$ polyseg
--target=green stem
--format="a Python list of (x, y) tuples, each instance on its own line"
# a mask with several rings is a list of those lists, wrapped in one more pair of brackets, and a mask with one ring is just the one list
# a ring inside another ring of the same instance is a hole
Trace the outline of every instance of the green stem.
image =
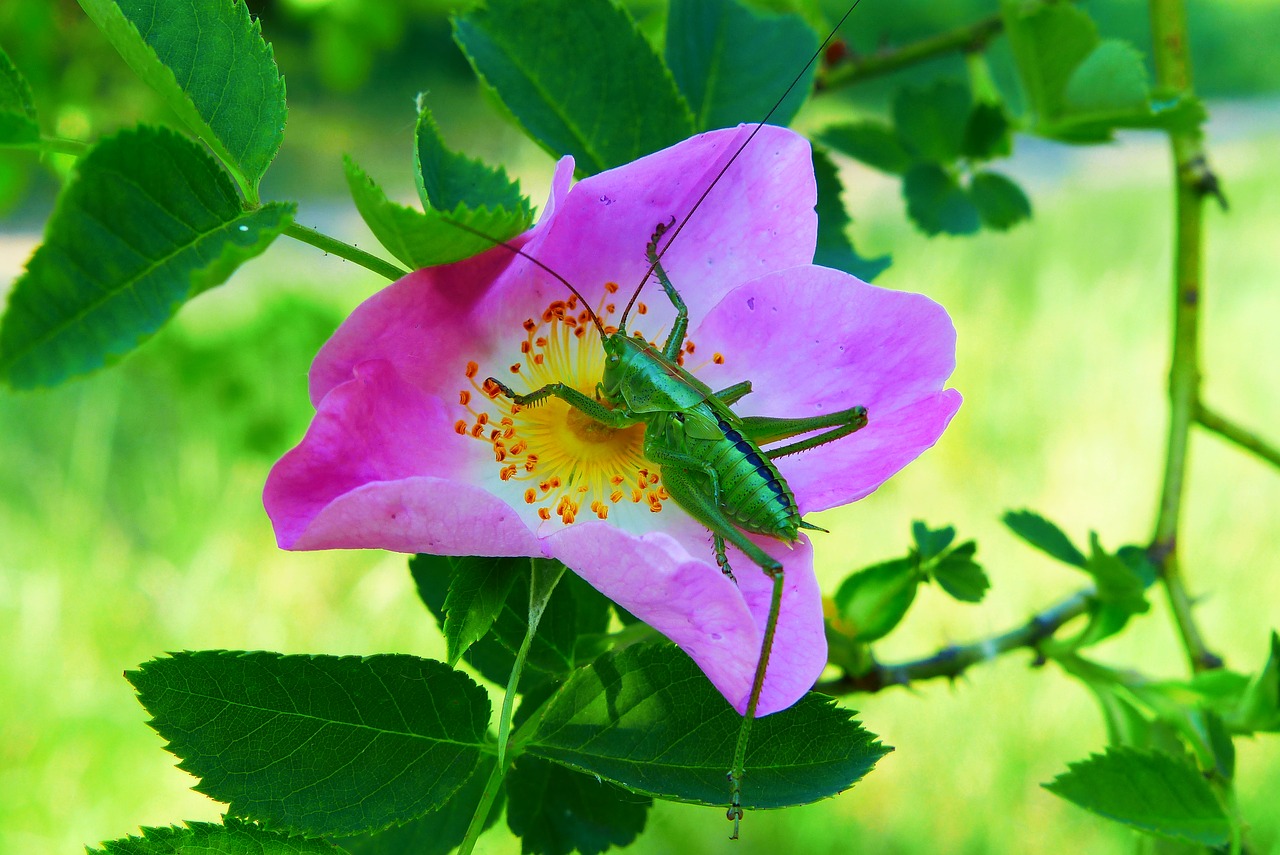
[[(1180, 568), (1178, 553), (1179, 518), (1184, 491), (1190, 429), (1199, 411), (1199, 309), (1202, 299), (1202, 236), (1204, 196), (1216, 189), (1216, 183), (1206, 165), (1199, 130), (1169, 132), (1176, 175), (1176, 228), (1173, 272), (1174, 324), (1169, 387), (1170, 414), (1163, 481), (1150, 555), (1161, 575), (1175, 623), (1193, 671), (1201, 671), (1220, 666), (1221, 660), (1209, 651), (1193, 618), (1192, 601)], [(1156, 72), (1156, 87), (1159, 91), (1191, 96), (1192, 84), (1186, 15), (1183, 0), (1149, 0)]]
[(531, 558), (531, 585), (527, 629), (512, 667), (500, 714), (496, 765), (490, 777), (458, 851), (462, 855), (470, 855), (481, 833), (507, 770), (507, 749), (519, 680), (539, 623), (551, 596), (566, 569), (562, 563)]
[(37, 146), (45, 152), (64, 154), (76, 157), (84, 156), (91, 148), (90, 144), (77, 140), (49, 137), (42, 137)]
[(820, 88), (827, 89), (848, 85), (892, 72), (952, 52), (972, 52), (982, 50), (989, 41), (1003, 30), (1003, 18), (996, 14), (959, 28), (935, 35), (901, 47), (882, 51), (868, 56), (855, 57), (824, 72), (819, 81)]
[(1196, 421), (1202, 426), (1255, 455), (1274, 466), (1280, 467), (1280, 447), (1271, 444), (1254, 433), (1215, 412), (1201, 402), (1196, 414)]
[(876, 664), (868, 671), (858, 674), (847, 674), (839, 678), (817, 684), (814, 689), (831, 696), (857, 692), (874, 693), (892, 686), (906, 686), (916, 681), (937, 678), (954, 679), (970, 667), (1021, 648), (1037, 649), (1041, 643), (1055, 634), (1060, 627), (1076, 617), (1085, 614), (1096, 591), (1087, 587), (1034, 616), (1024, 624), (1012, 630), (970, 644), (949, 646), (926, 658), (894, 664)]
[(292, 222), (284, 231), (285, 235), (318, 248), (323, 251), (353, 262), (391, 280), (396, 280), (406, 275), (408, 271), (357, 248), (308, 227)]

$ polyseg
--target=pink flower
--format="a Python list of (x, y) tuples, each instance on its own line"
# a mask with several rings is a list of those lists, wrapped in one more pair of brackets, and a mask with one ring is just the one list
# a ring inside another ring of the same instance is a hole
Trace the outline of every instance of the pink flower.
[[(641, 456), (642, 427), (606, 432), (558, 400), (523, 410), (484, 393), (483, 379), (493, 375), (523, 392), (557, 379), (593, 395), (604, 363), (597, 333), (563, 285), (527, 260), (499, 246), (473, 259), (412, 273), (370, 298), (351, 315), (319, 353), (310, 372), (310, 393), (318, 412), (303, 441), (275, 464), (263, 496), (281, 547), (288, 549), (379, 548), (410, 553), (556, 557), (611, 599), (679, 644), (739, 712), (745, 711), (769, 604), (771, 580), (731, 547), (736, 584), (716, 568), (709, 532), (665, 496), (657, 468)], [(943, 387), (954, 366), (955, 332), (944, 309), (923, 296), (877, 288), (846, 274), (812, 265), (816, 239), (815, 184), (808, 142), (788, 130), (766, 126), (744, 150), (664, 256), (664, 265), (689, 307), (690, 327), (684, 366), (716, 390), (749, 379), (754, 390), (734, 406), (741, 415), (806, 416), (864, 404), (870, 424), (852, 435), (777, 462), (804, 513), (862, 499), (936, 441), (959, 406), (960, 395)], [(572, 282), (606, 323), (613, 323), (647, 268), (645, 246), (657, 224), (683, 217), (752, 129), (747, 127), (703, 134), (570, 187), (573, 159), (560, 160), (540, 223), (513, 242)], [(758, 715), (784, 710), (810, 689), (827, 662), (821, 602), (807, 537), (793, 545), (756, 537), (785, 567), (785, 594)], [(655, 282), (648, 285), (627, 327), (660, 342), (675, 313)]]

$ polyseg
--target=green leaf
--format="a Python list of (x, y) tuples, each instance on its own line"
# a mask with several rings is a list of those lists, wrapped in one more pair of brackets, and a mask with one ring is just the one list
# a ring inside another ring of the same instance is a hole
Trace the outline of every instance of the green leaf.
[(350, 656), (291, 656), (262, 652), (202, 651), (152, 661), (126, 674), (153, 718), (150, 725), (168, 741), (167, 749), (183, 760), (178, 766), (201, 779), (196, 789), (229, 805), (230, 813), (311, 835), (349, 835), (377, 830), (414, 819), (448, 801), (471, 775), (480, 759), (490, 714), (488, 695), (466, 676), (440, 663), (406, 655)]
[(903, 193), (907, 203), (908, 214), (925, 233), (931, 235), (942, 233), (957, 235), (974, 233), (980, 228), (979, 213), (968, 195), (951, 173), (935, 163), (922, 163), (911, 168), (903, 178)]
[(1208, 784), (1198, 770), (1162, 752), (1151, 752), (1122, 747), (1110, 747), (1106, 753), (1069, 766), (1069, 770), (1044, 786), (1052, 792), (1092, 812), (1142, 831), (1210, 846), (1226, 845), (1230, 834), (1230, 824)]
[(883, 122), (868, 120), (838, 125), (827, 128), (818, 135), (818, 139), (825, 144), (875, 169), (892, 174), (903, 174), (915, 163), (915, 157), (908, 151), (892, 128)]
[[(530, 222), (530, 212), (485, 207), (471, 209), (461, 202), (453, 211), (442, 212), (432, 208), (424, 212), (390, 201), (382, 189), (348, 156), (344, 161), (347, 179), (357, 210), (377, 239), (392, 255), (413, 270), (454, 262), (477, 254), (525, 230)], [(454, 221), (481, 233), (473, 234), (454, 226)]]
[(972, 559), (976, 551), (976, 543), (972, 540), (958, 546), (939, 560), (932, 568), (932, 576), (941, 588), (956, 600), (975, 603), (981, 601), (985, 593), (990, 588), (990, 583), (982, 567)]
[[(531, 646), (520, 684), (521, 692), (571, 671), (596, 652), (583, 638), (606, 631), (609, 619), (609, 601), (575, 575), (570, 573), (560, 581), (548, 603)], [(490, 681), (505, 686), (528, 625), (529, 583), (528, 558), (513, 558), (513, 564), (522, 564), (489, 634), (474, 643), (461, 658)], [(410, 560), (410, 568), (420, 596), (439, 623), (445, 621), (444, 605), (448, 590), (465, 559), (445, 556), (417, 555)]]
[(702, 131), (764, 121), (774, 125), (788, 126), (812, 89), (816, 66), (811, 64), (784, 98), (785, 89), (795, 79), (799, 59), (814, 55), (819, 43), (815, 33), (798, 14), (761, 14), (734, 0), (672, 0), (668, 15), (665, 58), (677, 85), (694, 112), (695, 130)]
[[(456, 849), (463, 840), (496, 764), (496, 756), (487, 753), (460, 789), (442, 805), (421, 817), (401, 826), (392, 827), (375, 834), (340, 839), (338, 842), (349, 855), (446, 855)], [(501, 815), (505, 797), (501, 790), (492, 805), (483, 827), (487, 829), (493, 826)]]
[(438, 128), (430, 111), (424, 107), (420, 110), (415, 132), (415, 172), (418, 189), (424, 210), (452, 211), (461, 206), (471, 210), (485, 208), (521, 215), (523, 230), (532, 220), (532, 208), (529, 199), (521, 194), (518, 181), (511, 181), (501, 167), (495, 168), (446, 148)]
[(39, 143), (40, 134), (30, 86), (4, 51), (0, 49), (0, 146), (19, 146)]
[(339, 855), (343, 850), (325, 841), (290, 835), (227, 816), (223, 825), (206, 822), (188, 822), (185, 827), (142, 828), (142, 836), (133, 836), (103, 843), (101, 849), (87, 849), (89, 855), (329, 855)]
[(865, 643), (874, 641), (886, 635), (901, 622), (913, 601), (922, 576), (918, 562), (913, 558), (901, 558), (884, 562), (853, 573), (843, 581), (833, 597), (842, 626), (850, 639)]
[(974, 105), (967, 119), (964, 131), (961, 152), (963, 156), (972, 160), (982, 161), (1009, 155), (1012, 149), (1011, 128), (1008, 118), (1000, 105), (982, 102)]
[(443, 628), (448, 652), (448, 665), (455, 666), (462, 655), (472, 644), (487, 634), (504, 607), (510, 590), (521, 574), (528, 572), (528, 558), (498, 558), (462, 557), (454, 559), (454, 572), (443, 606), (445, 617)]
[(851, 222), (841, 199), (842, 187), (836, 167), (826, 154), (815, 148), (812, 153), (817, 189), (817, 210), (819, 222), (814, 264), (840, 270), (869, 282), (891, 265), (891, 258), (887, 255), (869, 259), (861, 257), (853, 247), (846, 231)]
[(1099, 601), (1119, 607), (1128, 614), (1144, 613), (1150, 608), (1145, 598), (1143, 580), (1131, 567), (1118, 557), (1107, 552), (1102, 548), (1096, 534), (1091, 531), (1090, 536), (1091, 553), (1083, 569), (1095, 580)]
[(1035, 116), (1037, 125), (1044, 126), (1056, 121), (1065, 111), (1064, 101), (1067, 83), (1078, 66), (1093, 50), (1099, 39), (1096, 26), (1086, 13), (1068, 3), (1027, 2), (1023, 0), (1001, 0), (1005, 29), (1028, 103)]
[(197, 143), (166, 129), (138, 127), (102, 141), (78, 162), (75, 177), (63, 192), (46, 227), (44, 244), (35, 252), (13, 290), (0, 332), (0, 375), (16, 388), (47, 387), (114, 361), (161, 327), (186, 300), (226, 280), (239, 265), (262, 252), (291, 221), (294, 206), (275, 203), (245, 213), (228, 177)]
[(453, 20), (454, 37), (479, 76), (492, 88), (529, 134), (553, 156), (573, 154), (579, 175), (594, 174), (628, 162), (678, 142), (694, 133), (693, 117), (670, 74), (624, 9), (606, 0), (548, 0), (534, 4), (520, 0), (494, 0)]
[(1148, 93), (1147, 76), (1140, 53), (1131, 45), (1118, 39), (1101, 40), (1072, 72), (1063, 90), (1063, 112), (1074, 120), (1098, 120), (1113, 116), (1123, 116), (1146, 113), (1148, 108)]
[(507, 821), (511, 831), (522, 839), (522, 852), (540, 855), (564, 855), (576, 851), (586, 855), (598, 855), (613, 846), (628, 846), (643, 830), (653, 799), (632, 793), (611, 783), (535, 757), (523, 755), (504, 780), (508, 802)]
[(1086, 566), (1086, 558), (1059, 527), (1038, 514), (1028, 510), (1006, 512), (1001, 520), (1012, 532), (1032, 546), (1060, 561), (1082, 568)]
[(927, 561), (939, 555), (953, 542), (955, 535), (955, 530), (953, 526), (945, 526), (935, 530), (930, 528), (922, 521), (914, 521), (912, 525), (912, 533), (916, 548), (922, 560)]
[(259, 22), (252, 19), (243, 0), (78, 0), (85, 11), (138, 76), (159, 93), (171, 109), (229, 167), (249, 202), (257, 202), (257, 185), (280, 147), (286, 119), (285, 87), (274, 60), (271, 47), (262, 39)]
[(1003, 231), (1031, 217), (1031, 203), (1019, 186), (1007, 177), (994, 172), (984, 171), (973, 174), (970, 181), (969, 194), (985, 227)]
[[(722, 806), (729, 801), (726, 773), (731, 764), (741, 719), (688, 657), (672, 644), (641, 644), (602, 657), (574, 673), (550, 703), (525, 751), (530, 753), (658, 798)], [(812, 692), (789, 709), (755, 721), (748, 750), (742, 802), (745, 808), (773, 808), (810, 803), (843, 791), (862, 778), (889, 749), (852, 719), (852, 713), (825, 697)]]
[(918, 159), (944, 164), (953, 162), (961, 156), (971, 107), (971, 97), (966, 85), (955, 81), (939, 81), (924, 89), (909, 87), (899, 90), (893, 102), (893, 113), (896, 132), (908, 150), (914, 152)]
[(1229, 723), (1240, 730), (1273, 732), (1280, 731), (1280, 635), (1273, 631), (1271, 635), (1269, 656), (1265, 665), (1250, 681), (1243, 693), (1236, 713), (1230, 717)]

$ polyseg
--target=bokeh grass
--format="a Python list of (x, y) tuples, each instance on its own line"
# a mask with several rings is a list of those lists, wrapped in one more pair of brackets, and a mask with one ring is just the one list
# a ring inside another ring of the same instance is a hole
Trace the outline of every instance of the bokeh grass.
[[(379, 285), (354, 267), (281, 244), (226, 286), (192, 303), (177, 321), (121, 366), (45, 394), (0, 394), (0, 600), (0, 734), (0, 853), (65, 852), (151, 824), (217, 817), (218, 806), (195, 793), (150, 729), (120, 672), (167, 650), (226, 647), (351, 654), (400, 651), (438, 657), (443, 645), (412, 590), (403, 557), (376, 553), (287, 554), (277, 550), (259, 501), (263, 478), (274, 459), (300, 437), (310, 416), (303, 378), (314, 351), (349, 308)], [(880, 284), (926, 292), (949, 308), (960, 334), (956, 384), (967, 401), (942, 442), (873, 497), (824, 517), (818, 557), (826, 591), (851, 569), (902, 552), (912, 519), (957, 526), (962, 538), (975, 537), (995, 587), (982, 606), (961, 606), (927, 590), (903, 627), (878, 652), (892, 661), (1010, 628), (1080, 584), (1082, 578), (1023, 547), (997, 523), (1003, 510), (1029, 506), (1055, 519), (1080, 541), (1093, 528), (1110, 547), (1146, 539), (1152, 523), (1163, 451), (1171, 225), (1166, 154), (1155, 137), (1135, 137), (1108, 151), (1026, 146), (1009, 169), (1032, 185), (1037, 219), (1010, 234), (927, 241), (906, 226), (893, 184), (858, 170), (848, 173), (860, 249), (896, 256)], [(1085, 690), (1017, 653), (975, 669), (954, 685), (939, 682), (847, 701), (895, 751), (853, 792), (807, 809), (749, 815), (736, 852), (1119, 852), (1133, 849), (1130, 835), (1066, 804), (1037, 786), (1104, 743), (1101, 721)], [(1213, 152), (1233, 209), (1209, 214), (1204, 349), (1208, 401), (1275, 438), (1280, 415), (1279, 361), (1280, 180), (1273, 163), (1280, 132), (1222, 139)], [(1260, 666), (1280, 601), (1280, 474), (1201, 432), (1195, 436), (1182, 547), (1206, 636), (1241, 671)], [(1280, 846), (1280, 752), (1271, 738), (1239, 744), (1240, 800), (1259, 853)], [(718, 811), (662, 804), (654, 811), (637, 852), (722, 851), (727, 828)], [(1098, 652), (1101, 659), (1175, 677), (1185, 667), (1160, 599), (1150, 615)], [(500, 832), (484, 840), (483, 851), (519, 851)]]

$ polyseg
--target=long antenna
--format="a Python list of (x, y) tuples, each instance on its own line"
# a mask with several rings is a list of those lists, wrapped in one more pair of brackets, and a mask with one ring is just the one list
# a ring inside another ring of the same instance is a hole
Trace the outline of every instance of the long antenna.
[(784, 102), (812, 66), (823, 53), (828, 45), (861, 1), (855, 0), (794, 79), (762, 120), (758, 122), (748, 137), (728, 160), (705, 190), (700, 195), (692, 207), (671, 232), (665, 246), (657, 250), (655, 256), (657, 260), (650, 264), (640, 283), (634, 291), (619, 320), (619, 327), (624, 326), (628, 314), (637, 300), (644, 286), (653, 274), (657, 264), (710, 193), (757, 134)]
[(548, 273), (565, 286), (579, 300), (600, 333), (602, 340), (607, 335), (604, 326), (587, 301), (577, 289), (563, 276), (539, 259), (506, 241), (497, 240), (479, 230), (446, 216), (440, 216), (443, 221), (459, 229), (469, 233), (489, 242), (498, 247), (502, 247), (515, 254), (533, 263)]

